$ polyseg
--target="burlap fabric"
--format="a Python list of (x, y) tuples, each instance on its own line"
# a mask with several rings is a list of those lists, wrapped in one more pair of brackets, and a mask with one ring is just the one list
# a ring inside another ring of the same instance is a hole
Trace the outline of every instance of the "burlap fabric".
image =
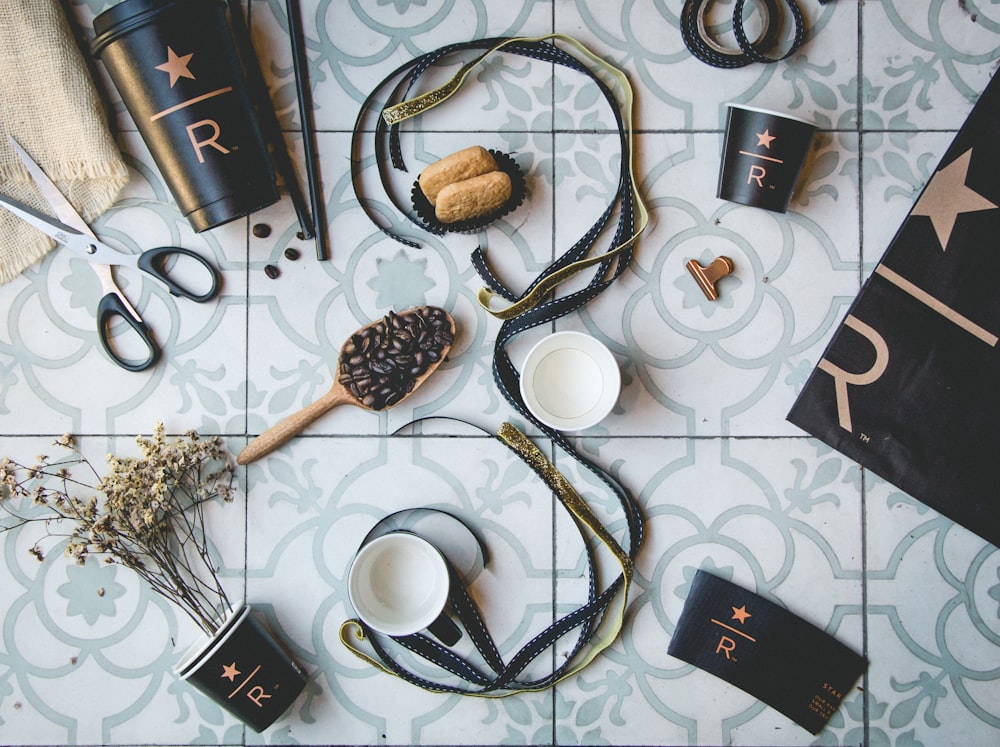
[[(11, 134), (42, 167), (88, 222), (103, 213), (113, 202), (128, 178), (128, 171), (108, 129), (101, 102), (59, 0), (0, 0), (0, 190), (6, 195), (51, 214), (7, 140)], [(0, 284), (8, 282), (54, 247), (52, 240), (0, 208)]]

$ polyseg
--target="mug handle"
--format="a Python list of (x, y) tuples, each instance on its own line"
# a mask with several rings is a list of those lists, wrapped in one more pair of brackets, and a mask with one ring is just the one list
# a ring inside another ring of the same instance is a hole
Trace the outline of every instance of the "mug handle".
[(443, 612), (426, 629), (443, 644), (447, 646), (453, 646), (461, 639), (462, 635), (461, 630), (455, 622)]

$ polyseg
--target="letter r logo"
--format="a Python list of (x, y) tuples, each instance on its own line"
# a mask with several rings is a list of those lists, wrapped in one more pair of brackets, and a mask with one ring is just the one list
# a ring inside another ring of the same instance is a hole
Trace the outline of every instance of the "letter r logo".
[(747, 185), (752, 181), (756, 181), (758, 188), (764, 188), (763, 179), (766, 175), (766, 171), (763, 166), (755, 164), (750, 167), (747, 180)]
[(265, 705), (261, 701), (273, 697), (269, 694), (267, 694), (263, 688), (259, 686), (255, 686), (247, 691), (247, 697), (259, 707), (263, 707)]
[[(197, 156), (200, 163), (204, 163), (205, 161), (202, 151), (203, 146), (210, 146), (223, 154), (228, 154), (230, 151), (216, 141), (221, 133), (218, 123), (210, 119), (205, 119), (187, 126), (186, 129)], [(195, 134), (196, 129), (208, 126), (211, 130), (211, 134), (206, 140), (198, 140)]]
[(715, 652), (717, 654), (722, 652), (727, 660), (731, 660), (730, 652), (735, 651), (736, 641), (728, 636), (721, 636)]
[(824, 359), (819, 362), (818, 368), (830, 374), (834, 379), (839, 425), (846, 430), (853, 433), (848, 394), (848, 385), (864, 386), (877, 381), (886, 370), (889, 360), (889, 349), (883, 337), (873, 328), (851, 315), (847, 315), (844, 324), (858, 332), (871, 343), (875, 351), (875, 360), (868, 371), (857, 373), (850, 373)]

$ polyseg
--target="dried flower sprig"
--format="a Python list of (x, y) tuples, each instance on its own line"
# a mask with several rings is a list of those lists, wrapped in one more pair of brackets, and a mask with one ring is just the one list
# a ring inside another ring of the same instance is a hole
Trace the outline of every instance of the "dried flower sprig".
[[(68, 434), (54, 442), (72, 454), (56, 462), (41, 454), (32, 466), (23, 465), (5, 457), (0, 462), (0, 507), (7, 516), (0, 519), (0, 533), (35, 523), (43, 523), (47, 536), (66, 538), (66, 555), (82, 565), (92, 553), (135, 571), (152, 589), (177, 605), (208, 634), (215, 633), (225, 612), (233, 608), (218, 577), (218, 569), (211, 557), (205, 522), (205, 504), (213, 500), (233, 501), (233, 464), (219, 437), (201, 439), (194, 430), (171, 442), (166, 439), (162, 423), (158, 423), (151, 438), (137, 437), (140, 458), (107, 455), (109, 471), (102, 479)], [(84, 466), (89, 474), (84, 481), (73, 476), (72, 469)], [(28, 551), (41, 562), (45, 555), (38, 543)]]

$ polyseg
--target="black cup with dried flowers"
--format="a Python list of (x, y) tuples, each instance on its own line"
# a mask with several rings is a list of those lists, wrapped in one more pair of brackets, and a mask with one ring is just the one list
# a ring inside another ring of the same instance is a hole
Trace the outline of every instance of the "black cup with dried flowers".
[[(67, 434), (55, 442), (69, 453), (57, 461), (41, 455), (33, 465), (23, 465), (4, 456), (0, 461), (0, 533), (39, 523), (47, 538), (65, 541), (65, 554), (83, 565), (91, 554), (133, 570), (157, 592), (190, 617), (209, 639), (182, 660), (177, 673), (259, 732), (283, 713), (305, 686), (305, 676), (250, 615), (248, 607), (231, 602), (220, 580), (206, 529), (206, 508), (211, 502), (232, 502), (234, 465), (219, 436), (203, 438), (193, 431), (171, 441), (158, 423), (151, 438), (137, 437), (140, 457), (108, 456), (108, 473), (103, 478)], [(271, 652), (267, 661), (239, 667), (262, 681), (245, 688), (234, 680), (241, 672), (230, 663), (263, 656), (260, 652)], [(223, 677), (250, 695), (238, 699), (218, 691), (215, 681)], [(46, 550), (37, 543), (29, 551), (41, 562)], [(279, 697), (271, 691), (271, 679), (285, 684)], [(223, 667), (222, 673), (199, 674), (200, 667)], [(85, 469), (85, 478), (73, 473)]]

